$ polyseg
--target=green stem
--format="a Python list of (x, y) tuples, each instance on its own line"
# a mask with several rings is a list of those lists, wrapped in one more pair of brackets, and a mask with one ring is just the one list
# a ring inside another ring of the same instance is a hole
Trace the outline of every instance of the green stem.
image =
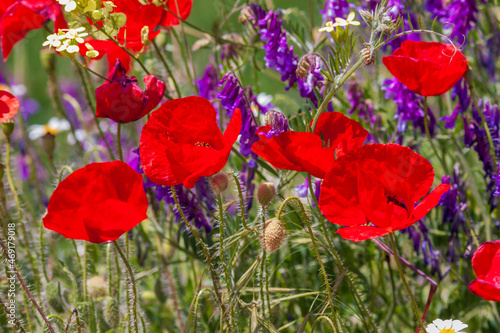
[(423, 321), (422, 323), (421, 315), (418, 308), (417, 303), (406, 280), (402, 267), (399, 257), (399, 255), (397, 247), (393, 233), (389, 233), (390, 241), (394, 256), (400, 276), (405, 289), (409, 296), (410, 297), (414, 313), (422, 328), (424, 325)]
[(311, 223), (306, 213), (303, 205), (301, 201), (298, 197), (293, 196), (285, 199), (279, 209), (277, 214), (277, 218), (281, 220), (281, 215), (285, 206), (290, 202), (293, 201), (300, 207), (300, 211), (302, 219), (306, 222), (307, 227), (311, 240), (312, 245), (319, 265), (320, 265), (321, 274), (323, 275), (324, 280), (327, 291), (328, 301), (330, 305), (332, 318), (335, 326), (335, 332), (340, 332), (336, 318), (335, 310), (333, 300), (330, 283), (328, 278), (327, 273), (322, 260), (320, 254), (316, 241), (312, 228)]
[(152, 40), (152, 43), (155, 49), (155, 50), (159, 57), (165, 69), (169, 75), (172, 80), (177, 94), (177, 98), (181, 98), (182, 96), (180, 89), (167, 61), (166, 60), (157, 44), (155, 40)]
[(341, 271), (346, 271), (346, 277), (348, 282), (349, 288), (358, 305), (360, 310), (364, 313), (364, 318), (368, 320), (369, 323), (372, 327), (374, 332), (378, 332), (378, 329), (372, 318), (371, 314), (366, 307), (366, 306), (358, 292), (354, 282), (349, 273), (338, 253), (334, 247), (325, 224), (325, 220), (319, 206), (319, 203), (315, 196), (312, 187), (311, 176), (309, 173), (309, 189), (314, 202), (318, 210), (319, 218), (322, 230), (327, 242), (330, 251), (333, 255), (337, 264)]
[(424, 123), (426, 135), (434, 153), (438, 159), (443, 168), (444, 172), (449, 175), (448, 169), (444, 161), (440, 155), (439, 154), (436, 147), (435, 146), (430, 133), (429, 127), (427, 97), (428, 96), (424, 96), (424, 103), (423, 101), (424, 109)]
[[(267, 278), (266, 273), (266, 257), (267, 253), (265, 245), (266, 240), (265, 237), (265, 209), (266, 208), (262, 207), (262, 211), (261, 234), (262, 259), (260, 274), (260, 281), (259, 285), (260, 289), (261, 305), (261, 313), (263, 318), (265, 318), (265, 311), (266, 299), (264, 289), (265, 285), (265, 281)], [(270, 307), (269, 303), (267, 307)]]
[[(229, 271), (228, 263), (226, 262), (224, 244), (225, 231), (224, 220), (224, 210), (222, 197), (222, 193), (219, 193), (217, 197), (218, 201), (219, 211), (219, 249), (221, 262), (223, 269), (226, 282), (226, 287), (227, 291), (226, 291), (228, 295), (232, 295), (232, 282), (231, 277)], [(230, 315), (231, 329), (234, 327), (234, 307), (231, 307), (231, 317)]]
[(121, 129), (122, 125), (121, 123), (117, 123), (117, 145), (119, 156), (120, 161), (124, 162), (123, 161), (123, 156), (121, 140)]
[(177, 209), (183, 221), (190, 231), (195, 237), (201, 247), (208, 265), (212, 280), (214, 285), (215, 293), (219, 305), (221, 309), (221, 316), (225, 315), (225, 307), (220, 294), (220, 288), (218, 284), (218, 280), (217, 275), (213, 267), (211, 257), (208, 248), (195, 228), (190, 224), (185, 215), (180, 205), (176, 192), (175, 186), (171, 186), (171, 190), (174, 201)]
[(241, 221), (245, 229), (257, 233), (254, 229), (248, 227), (246, 220), (245, 213), (245, 205), (243, 196), (240, 182), (239, 177), (235, 174), (233, 172), (232, 176), (236, 184), (237, 190), (238, 190), (239, 202), (240, 210), (239, 208)]
[(133, 296), (132, 305), (132, 312), (134, 324), (134, 328), (136, 333), (139, 333), (138, 321), (137, 310), (137, 294), (136, 283), (134, 275), (134, 273), (130, 264), (122, 250), (117, 241), (114, 241), (113, 244), (117, 252), (120, 256), (126, 267), (128, 272), (132, 287)]

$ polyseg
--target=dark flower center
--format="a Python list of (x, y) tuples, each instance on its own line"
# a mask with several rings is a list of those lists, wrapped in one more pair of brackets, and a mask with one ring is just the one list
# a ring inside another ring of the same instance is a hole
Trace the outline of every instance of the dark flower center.
[(200, 147), (211, 147), (210, 144), (203, 142), (197, 142), (193, 145)]
[(405, 208), (403, 209), (408, 210), (405, 204), (396, 199), (396, 195), (391, 196), (387, 195), (386, 196), (387, 200), (387, 204), (389, 204), (391, 202), (400, 207)]

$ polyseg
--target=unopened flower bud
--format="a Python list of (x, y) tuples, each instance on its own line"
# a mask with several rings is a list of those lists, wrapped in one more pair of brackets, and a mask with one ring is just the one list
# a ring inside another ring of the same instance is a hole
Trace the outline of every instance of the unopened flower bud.
[(271, 127), (269, 131), (264, 135), (268, 138), (279, 135), (281, 133), (288, 131), (289, 127), (288, 125), (288, 121), (285, 115), (279, 111), (275, 110), (271, 110), (266, 113), (265, 120), (265, 125)]
[(259, 202), (263, 207), (267, 207), (272, 201), (274, 198), (276, 194), (276, 189), (275, 185), (271, 182), (267, 182), (260, 185), (257, 192), (257, 197)]
[(241, 24), (244, 24), (254, 19), (255, 17), (255, 15), (252, 8), (249, 6), (244, 6), (244, 7), (240, 13), (238, 19)]
[(14, 130), (14, 126), (15, 124), (13, 120), (11, 119), (7, 121), (2, 123), (2, 130), (5, 135), (8, 140), (12, 134)]
[(268, 253), (272, 253), (276, 251), (286, 240), (286, 229), (284, 223), (280, 219), (276, 218), (272, 218), (266, 222), (263, 238), (263, 244), (265, 248)]
[(372, 13), (366, 10), (362, 9), (358, 11), (363, 20), (370, 26), (371, 26), (374, 19), (374, 17)]
[(213, 191), (217, 194), (223, 193), (227, 188), (229, 183), (229, 179), (226, 173), (221, 172), (213, 176), (210, 180), (209, 184)]
[[(127, 17), (125, 13), (120, 12), (114, 14), (114, 18), (117, 26), (118, 27), (120, 28), (125, 26), (127, 21)], [(148, 30), (149, 32), (149, 29)]]
[(49, 133), (46, 133), (41, 139), (41, 144), (43, 149), (49, 157), (52, 157), (55, 149), (55, 137), (53, 134)]
[(146, 46), (149, 45), (150, 42), (149, 37), (149, 28), (148, 26), (144, 26), (141, 30), (141, 38), (142, 44)]
[(90, 296), (94, 298), (98, 298), (106, 295), (108, 290), (108, 285), (106, 282), (104, 277), (100, 275), (97, 275), (92, 277), (87, 280), (87, 289)]
[(311, 70), (312, 64), (312, 59), (308, 56), (306, 56), (302, 58), (297, 68), (296, 75), (303, 79), (306, 79), (309, 74)]
[(103, 15), (101, 11), (99, 10), (94, 10), (92, 13), (92, 18), (94, 18), (96, 20), (101, 20), (103, 17)]

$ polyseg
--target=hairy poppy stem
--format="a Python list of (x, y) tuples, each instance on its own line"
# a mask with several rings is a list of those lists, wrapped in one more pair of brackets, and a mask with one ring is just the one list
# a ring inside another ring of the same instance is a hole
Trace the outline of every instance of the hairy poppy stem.
[(416, 317), (419, 322), (419, 327), (424, 326), (416, 301), (406, 280), (402, 267), (397, 247), (393, 233), (390, 233), (389, 235), (394, 257), (395, 259), (400, 276), (405, 289), (410, 297), (412, 304), (413, 310)]
[(427, 98), (428, 97), (424, 96), (424, 103), (423, 101), (424, 107), (424, 123), (426, 135), (429, 142), (434, 153), (438, 159), (443, 168), (444, 172), (449, 175), (448, 169), (444, 161), (440, 155), (439, 154), (436, 147), (435, 146), (430, 133), (429, 126), (428, 113)]
[(116, 240), (113, 243), (115, 248), (117, 252), (120, 256), (126, 267), (128, 272), (132, 287), (133, 294), (132, 307), (132, 311), (134, 324), (134, 328), (136, 333), (139, 333), (138, 323), (137, 310), (137, 294), (136, 283), (134, 275), (134, 273), (130, 264), (122, 250)]
[(245, 213), (245, 205), (242, 192), (241, 185), (239, 179), (237, 175), (233, 173), (232, 176), (236, 184), (236, 186), (238, 191), (239, 203), (240, 208), (239, 210), (240, 214), (240, 218), (244, 228), (249, 231), (251, 231), (257, 233), (256, 230), (252, 229), (253, 228), (248, 227), (246, 220)]
[[(29, 298), (41, 316), (47, 325), (51, 333), (55, 333), (54, 329), (50, 323), (44, 312), (31, 293), (29, 289), (16, 266), (18, 265), (12, 265), (11, 268), (15, 273), (28, 298)], [(9, 253), (6, 246), (4, 242), (0, 236), (0, 243), (1, 249), (5, 257), (8, 259), (7, 254)], [(25, 308), (28, 320), (28, 325), (31, 331), (31, 325), (28, 306)]]
[(177, 98), (182, 98), (182, 95), (180, 89), (167, 61), (163, 55), (155, 40), (154, 39), (150, 42), (154, 45), (155, 50), (159, 57), (165, 69), (172, 80), (173, 83), (177, 94)]
[(314, 234), (312, 229), (311, 222), (305, 211), (304, 207), (302, 203), (298, 197), (294, 196), (285, 199), (281, 205), (279, 209), (276, 218), (280, 219), (284, 208), (288, 203), (295, 202), (299, 206), (299, 210), (302, 218), (306, 223), (316, 257), (316, 259), (320, 266), (321, 273), (322, 273), (327, 291), (328, 301), (330, 305), (332, 318), (334, 323), (335, 332), (340, 332), (336, 318), (336, 314), (333, 301), (333, 297), (328, 277), (323, 263), (318, 248)]
[(117, 123), (117, 145), (119, 156), (120, 161), (124, 162), (123, 161), (123, 156), (121, 140), (121, 129), (122, 125), (121, 123)]
[[(226, 262), (224, 244), (225, 229), (224, 222), (224, 210), (222, 197), (222, 193), (218, 193), (217, 197), (218, 201), (219, 211), (219, 253), (221, 262), (223, 269), (226, 282), (226, 289), (227, 295), (232, 295), (232, 282), (229, 270), (228, 263)], [(234, 307), (231, 307), (231, 312), (230, 319), (231, 327), (234, 327), (234, 318), (235, 314), (234, 311)]]
[(225, 307), (220, 294), (220, 288), (218, 283), (218, 279), (213, 267), (211, 257), (207, 247), (194, 227), (190, 224), (185, 215), (180, 205), (176, 192), (175, 186), (171, 186), (171, 190), (174, 201), (177, 209), (183, 221), (190, 231), (195, 237), (201, 246), (208, 264), (212, 280), (214, 285), (215, 293), (218, 303), (221, 309), (221, 318), (225, 313)]
[[(342, 261), (331, 240), (328, 233), (323, 215), (320, 209), (318, 200), (317, 200), (313, 190), (311, 179), (311, 175), (309, 173), (308, 176), (309, 190), (313, 200), (318, 210), (319, 218), (323, 233), (324, 234), (328, 244), (330, 252), (334, 255), (335, 260), (341, 271), (347, 271), (347, 269)], [(350, 274), (345, 274), (348, 282), (349, 288), (361, 312), (365, 313), (365, 318), (367, 319), (369, 324), (371, 325), (374, 332), (378, 332), (378, 329), (372, 318), (371, 314), (368, 310), (363, 300), (359, 294), (354, 282)]]

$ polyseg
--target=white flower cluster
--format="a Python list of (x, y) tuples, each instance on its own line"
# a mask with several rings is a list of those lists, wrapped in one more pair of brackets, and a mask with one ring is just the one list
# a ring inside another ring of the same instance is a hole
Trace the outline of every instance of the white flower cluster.
[(76, 29), (60, 29), (58, 33), (47, 36), (47, 40), (42, 45), (56, 48), (57, 52), (65, 51), (69, 53), (75, 53), (79, 51), (79, 47), (78, 44), (84, 43), (83, 37), (89, 36), (85, 31), (85, 27), (80, 27)]
[(66, 12), (70, 12), (76, 9), (77, 5), (76, 1), (72, 0), (56, 0), (58, 1), (60, 5), (64, 5), (66, 7), (64, 8)]

